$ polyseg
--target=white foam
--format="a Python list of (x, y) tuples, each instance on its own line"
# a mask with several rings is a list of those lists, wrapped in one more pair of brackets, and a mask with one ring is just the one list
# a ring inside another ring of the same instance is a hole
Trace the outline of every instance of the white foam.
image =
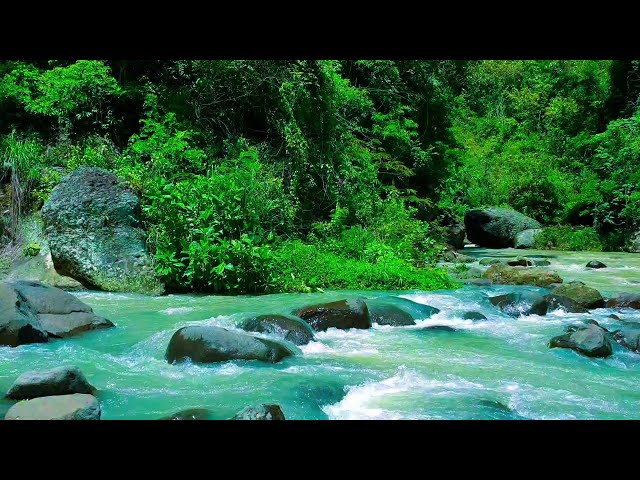
[(173, 308), (168, 308), (159, 312), (168, 315), (175, 315), (189, 313), (195, 310), (195, 308), (193, 307), (175, 307)]

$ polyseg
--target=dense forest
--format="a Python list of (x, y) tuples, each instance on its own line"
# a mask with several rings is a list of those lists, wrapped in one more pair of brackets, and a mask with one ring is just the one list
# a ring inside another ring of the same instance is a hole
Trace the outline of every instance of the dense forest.
[(470, 208), (488, 206), (514, 208), (548, 227), (536, 239), (537, 248), (616, 251), (628, 249), (640, 225), (640, 61), (394, 61), (366, 60), (276, 61), (216, 60), (154, 61), (0, 61), (0, 156), (3, 160), (3, 187), (14, 191), (0, 225), (5, 267), (19, 242), (21, 221), (40, 210), (61, 178), (82, 165), (100, 167), (127, 181), (140, 196), (147, 243), (156, 273), (170, 291), (253, 293), (341, 288), (431, 289), (451, 287), (454, 283), (436, 263), (447, 252), (448, 232)]

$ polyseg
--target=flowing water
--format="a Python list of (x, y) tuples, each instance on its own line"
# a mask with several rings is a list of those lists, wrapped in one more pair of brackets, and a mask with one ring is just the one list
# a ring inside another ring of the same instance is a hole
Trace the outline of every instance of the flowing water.
[[(466, 286), (460, 290), (427, 292), (377, 292), (335, 291), (323, 293), (233, 297), (182, 295), (147, 297), (138, 295), (89, 292), (77, 293), (78, 297), (117, 325), (114, 329), (92, 332), (76, 338), (14, 348), (0, 347), (0, 391), (6, 391), (18, 375), (26, 371), (65, 365), (78, 365), (99, 392), (103, 419), (157, 419), (183, 409), (202, 407), (210, 409), (214, 418), (227, 419), (247, 405), (278, 403), (289, 419), (640, 419), (640, 355), (614, 346), (614, 354), (606, 359), (590, 359), (566, 349), (549, 349), (546, 344), (551, 337), (562, 334), (566, 325), (590, 318), (613, 328), (620, 323), (606, 317), (614, 310), (599, 309), (587, 314), (568, 314), (557, 311), (542, 317), (536, 315), (512, 319), (490, 305), (487, 296), (523, 289), (546, 292), (536, 287), (493, 286), (487, 287)], [(297, 307), (349, 297), (375, 297), (394, 293), (441, 309), (440, 313), (409, 327), (375, 326), (368, 330), (331, 330), (317, 334), (318, 341), (301, 347), (301, 354), (274, 365), (250, 361), (236, 361), (210, 365), (168, 364), (163, 357), (171, 335), (181, 326), (196, 324), (231, 326), (242, 316), (255, 313), (286, 313)], [(640, 290), (640, 256), (632, 254), (468, 249), (464, 252), (479, 258), (487, 256), (501, 257), (525, 254), (530, 257), (547, 258), (566, 281), (579, 280), (600, 290), (604, 296)], [(461, 311), (477, 310), (488, 316), (486, 321), (461, 320)], [(640, 310), (616, 311), (623, 320), (640, 321)], [(609, 268), (589, 271), (583, 266), (591, 259), (603, 260)], [(457, 331), (422, 330), (427, 325), (449, 325)], [(5, 410), (12, 404), (2, 400), (0, 410)]]

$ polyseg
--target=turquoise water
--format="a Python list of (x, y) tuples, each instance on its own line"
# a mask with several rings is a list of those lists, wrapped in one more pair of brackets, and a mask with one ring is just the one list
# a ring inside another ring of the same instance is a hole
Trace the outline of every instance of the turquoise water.
[[(215, 418), (229, 418), (245, 406), (268, 402), (280, 404), (287, 419), (609, 419), (640, 418), (640, 355), (615, 347), (614, 355), (607, 359), (588, 359), (568, 350), (546, 348), (549, 338), (562, 333), (566, 325), (589, 317), (613, 329), (618, 323), (606, 317), (614, 310), (600, 309), (588, 314), (557, 313), (513, 319), (504, 315), (488, 303), (487, 296), (521, 289), (544, 290), (533, 287), (494, 286), (482, 287), (467, 286), (459, 290), (428, 292), (337, 292), (234, 297), (179, 295), (159, 297), (93, 292), (77, 293), (78, 297), (115, 323), (117, 328), (88, 333), (80, 337), (15, 348), (0, 347), (0, 391), (6, 391), (18, 375), (26, 371), (64, 365), (78, 365), (97, 389), (104, 419), (156, 419), (186, 408), (208, 407)], [(249, 360), (207, 365), (170, 365), (162, 358), (171, 335), (180, 327), (191, 324), (233, 325), (236, 320), (251, 313), (286, 313), (299, 306), (357, 296), (374, 297), (393, 293), (442, 309), (439, 314), (408, 327), (375, 326), (369, 330), (342, 331), (334, 329), (316, 334), (318, 341), (302, 347), (301, 354), (273, 366)], [(578, 279), (601, 290), (604, 295), (640, 290), (640, 255), (526, 251), (527, 255), (546, 255), (565, 281)], [(520, 255), (522, 251), (467, 249), (466, 253), (479, 257)], [(485, 321), (461, 320), (461, 311), (478, 310), (489, 318)], [(604, 260), (611, 268), (600, 270), (585, 270), (584, 265), (590, 259)], [(640, 311), (628, 310), (616, 313), (626, 320), (640, 321)], [(458, 331), (421, 331), (427, 325), (450, 325)], [(12, 403), (2, 401), (0, 411), (6, 410)]]

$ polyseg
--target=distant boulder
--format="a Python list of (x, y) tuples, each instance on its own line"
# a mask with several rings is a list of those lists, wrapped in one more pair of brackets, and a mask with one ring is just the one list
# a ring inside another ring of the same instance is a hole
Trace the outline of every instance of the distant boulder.
[(586, 265), (586, 268), (595, 269), (608, 268), (606, 267), (608, 266), (601, 262), (596, 260), (591, 260), (593, 261), (589, 261)]
[(525, 215), (514, 210), (493, 207), (491, 208), (481, 208), (469, 210), (465, 216), (464, 221), (468, 239), (479, 246), (491, 248), (503, 248), (514, 247), (516, 244), (516, 237), (518, 233), (531, 229), (540, 229), (541, 225), (535, 220)]
[(562, 283), (562, 278), (555, 272), (550, 270), (540, 269), (533, 267), (515, 267), (499, 264), (495, 264), (490, 267), (484, 272), (483, 277), (490, 280), (496, 284), (523, 285), (532, 285), (540, 287), (547, 287), (552, 284), (557, 283)]

